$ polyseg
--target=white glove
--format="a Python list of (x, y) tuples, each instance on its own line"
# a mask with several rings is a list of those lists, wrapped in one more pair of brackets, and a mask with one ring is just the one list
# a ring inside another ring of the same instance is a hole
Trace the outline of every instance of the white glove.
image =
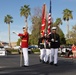
[(52, 42), (54, 42), (54, 39), (51, 39)]
[(54, 42), (58, 42), (58, 40), (57, 40)]
[(17, 35), (19, 34), (16, 32), (12, 32)]
[(12, 33), (14, 33), (15, 34), (14, 30)]

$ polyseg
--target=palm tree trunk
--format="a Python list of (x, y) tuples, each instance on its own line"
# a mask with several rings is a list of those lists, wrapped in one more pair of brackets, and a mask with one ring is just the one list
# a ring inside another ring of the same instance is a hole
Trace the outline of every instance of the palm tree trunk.
[(59, 31), (60, 25), (58, 25), (57, 27), (58, 29), (58, 33)]
[(27, 30), (28, 30), (28, 25), (27, 18), (25, 18), (25, 22)]
[(10, 24), (8, 24), (8, 31), (9, 43), (9, 48), (11, 46), (10, 39)]
[(68, 34), (67, 38), (69, 38), (69, 21), (67, 21), (67, 36)]

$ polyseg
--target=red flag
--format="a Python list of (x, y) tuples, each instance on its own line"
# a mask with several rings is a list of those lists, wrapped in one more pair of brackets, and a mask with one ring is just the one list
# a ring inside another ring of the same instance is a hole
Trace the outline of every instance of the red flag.
[(52, 22), (51, 11), (51, 0), (50, 1), (50, 8), (48, 16), (48, 31), (47, 29), (48, 35), (51, 34), (51, 26)]
[(41, 34), (44, 36), (46, 24), (46, 5), (44, 3), (42, 10), (42, 21), (41, 30)]

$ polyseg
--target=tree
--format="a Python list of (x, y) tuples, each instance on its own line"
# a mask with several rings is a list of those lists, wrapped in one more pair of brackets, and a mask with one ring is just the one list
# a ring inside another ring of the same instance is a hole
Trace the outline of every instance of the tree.
[(60, 29), (56, 32), (60, 35), (60, 43), (62, 44), (66, 44), (65, 36), (64, 35), (63, 31), (59, 28)]
[(38, 43), (38, 39), (40, 36), (40, 30), (41, 22), (41, 18), (35, 17), (35, 15), (32, 19), (33, 26), (31, 38), (32, 40), (31, 39), (32, 44), (37, 44)]
[(20, 15), (25, 17), (26, 28), (27, 27), (28, 29), (28, 26), (27, 19), (30, 14), (31, 14), (30, 11), (29, 5), (25, 5), (21, 7), (20, 11)]
[(74, 44), (76, 41), (76, 25), (73, 26), (71, 31), (69, 31), (70, 35), (69, 34), (70, 37), (71, 38), (67, 40), (67, 43), (72, 44)]
[(19, 38), (17, 42), (17, 46), (20, 46), (21, 38)]
[(38, 39), (40, 36), (41, 24), (41, 14), (42, 16), (41, 9), (38, 7), (37, 6), (34, 10), (34, 15), (32, 17), (32, 25), (31, 29), (32, 27), (32, 32), (30, 36), (31, 45), (32, 44), (38, 44)]
[(59, 30), (59, 26), (62, 25), (62, 21), (61, 18), (57, 18), (54, 24), (55, 27), (56, 25), (58, 32)]
[(13, 17), (9, 15), (6, 15), (4, 19), (4, 21), (7, 25), (8, 23), (8, 29), (9, 41), (9, 46), (11, 46), (10, 39), (10, 23), (13, 23), (13, 19), (12, 21)]
[(62, 25), (62, 21), (61, 18), (57, 18), (55, 24), (58, 28), (60, 25)]
[(68, 39), (69, 37), (69, 20), (72, 19), (73, 19), (72, 12), (72, 11), (68, 9), (64, 9), (66, 10), (63, 10), (63, 20), (66, 21), (67, 21), (67, 29)]

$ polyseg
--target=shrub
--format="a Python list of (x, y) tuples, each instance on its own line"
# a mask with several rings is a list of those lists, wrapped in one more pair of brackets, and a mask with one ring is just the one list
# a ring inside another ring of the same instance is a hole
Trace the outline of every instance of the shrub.
[(38, 49), (32, 49), (33, 54), (35, 52), (39, 52), (41, 51), (37, 48)]
[(5, 49), (7, 52), (7, 54), (12, 54), (12, 52), (17, 52), (19, 51), (11, 48), (7, 48)]

